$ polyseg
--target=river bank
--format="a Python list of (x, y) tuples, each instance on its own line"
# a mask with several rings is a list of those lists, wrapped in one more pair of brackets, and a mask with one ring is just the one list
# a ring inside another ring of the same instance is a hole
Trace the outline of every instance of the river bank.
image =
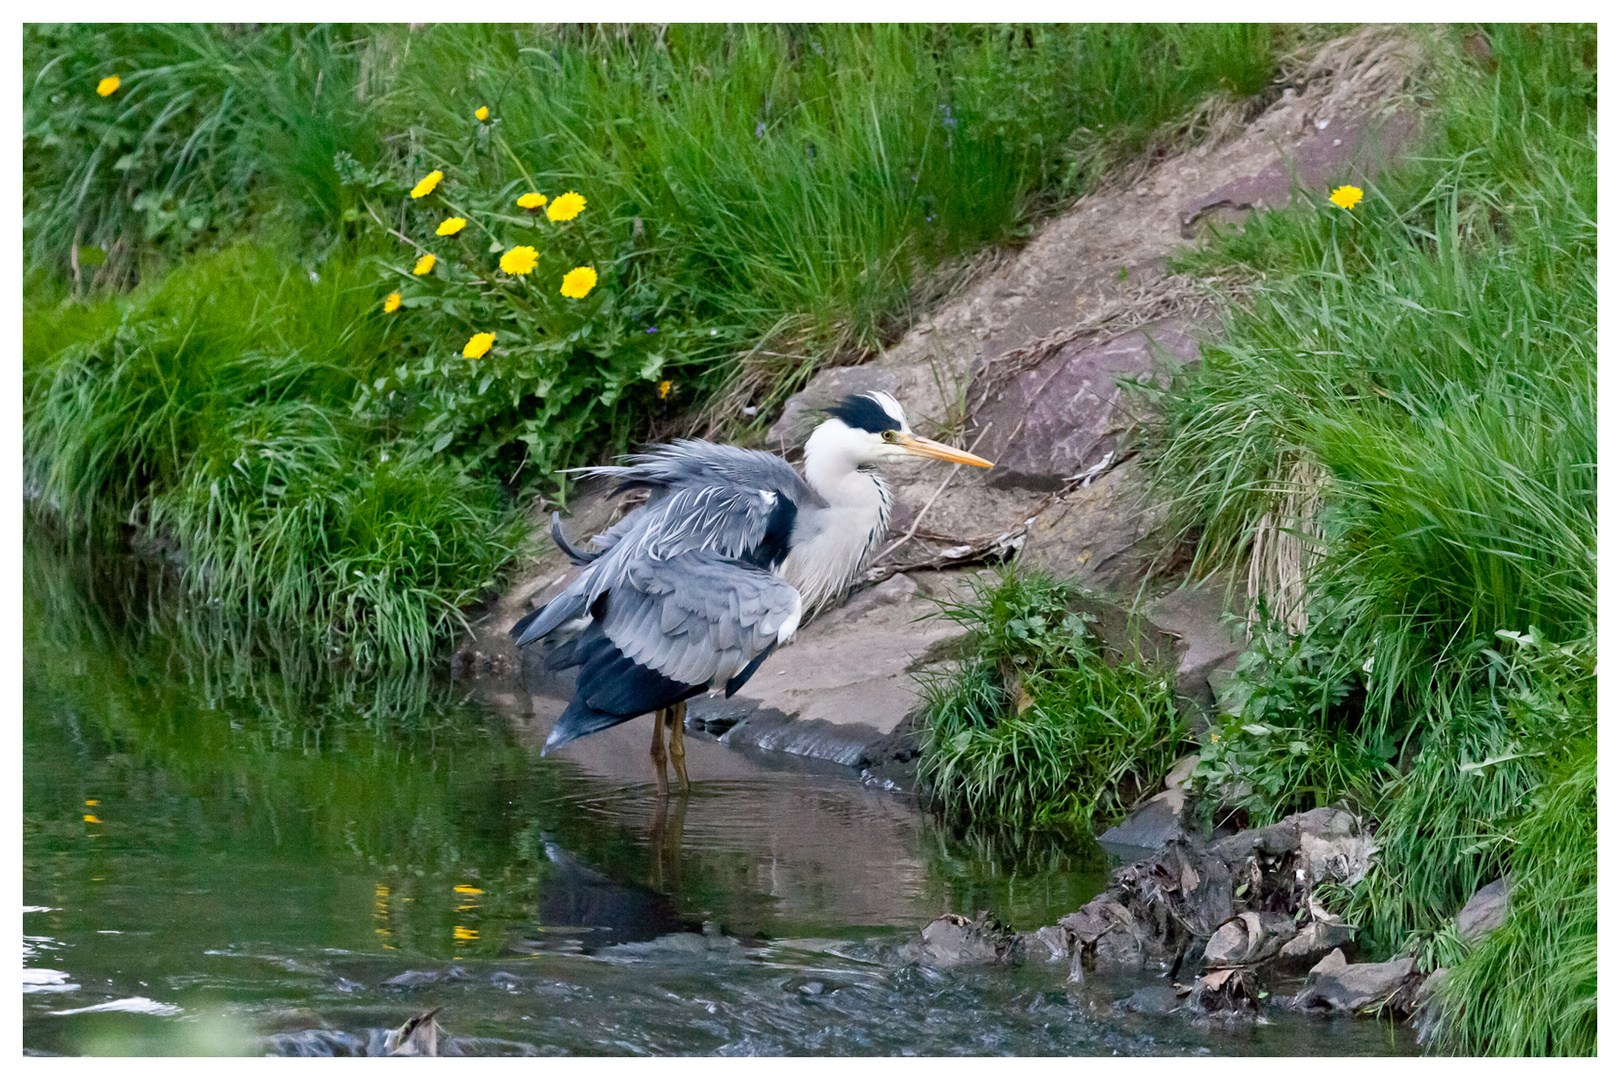
[[(937, 479), (898, 472), (898, 543), (848, 610), (805, 627), (803, 668), (787, 662), (752, 702), (713, 706), (730, 742), (751, 738), (867, 768), (914, 756), (924, 784), (961, 813), (1110, 822), (1137, 804), (1201, 847), (1226, 831), (1335, 807), (1351, 813), (1379, 851), (1362, 874), (1322, 884), (1322, 914), (1351, 929), (1364, 959), (1418, 978), (1448, 969), (1435, 1000), (1439, 1048), (1522, 1053), (1590, 1052), (1595, 1036), (1595, 243), (1591, 99), (1556, 89), (1591, 72), (1586, 30), (1505, 29), (1435, 38), (1373, 28), (1327, 46), (1245, 133), (1152, 168), (1135, 188), (1094, 195), (875, 363), (823, 372), (785, 411), (772, 436), (791, 451), (816, 406), (851, 390), (882, 389), (921, 401), (934, 428), (1003, 462), (990, 476)], [(1173, 685), (1182, 723), (1131, 704), (1143, 721), (1098, 774), (1065, 762), (1122, 725), (1121, 703), (1144, 701)], [(1463, 934), (1457, 916), (1479, 894), (1508, 882), (1519, 901), (1491, 934)], [(900, 652), (919, 681), (907, 690), (875, 689), (861, 656)], [(1169, 760), (1191, 751), (1197, 762), (1173, 814), (1155, 796)], [(861, 700), (910, 694), (907, 724), (874, 730)], [(509, 594), (497, 621), (545, 599), (549, 566)], [(1218, 964), (1206, 973), (1242, 999), (1259, 984)], [(1509, 1001), (1488, 979), (1510, 971), (1533, 991)], [(1232, 224), (1184, 247), (1212, 214), (1236, 212)], [(1010, 578), (972, 567), (1015, 555)], [(1322, 920), (1296, 906), (1293, 934)], [(914, 622), (942, 605), (958, 617)]]
[[(975, 447), (1000, 465), (983, 477), (897, 469), (894, 542), (846, 604), (815, 619), (735, 700), (698, 701), (688, 715), (704, 765), (733, 780), (734, 748), (823, 760), (876, 788), (925, 789), (947, 812), (1002, 829), (1119, 830), (1148, 842), (1105, 883), (997, 934), (965, 897), (937, 932), (1058, 958), (1041, 978), (1101, 977), (1086, 965), (1135, 941), (1136, 965), (1188, 990), (1177, 1008), (1238, 1018), (1283, 995), (1274, 964), (1295, 941), (1321, 967), (1303, 1005), (1393, 963), (1405, 992), (1442, 968), (1432, 1048), (1493, 1053), (1590, 1053), (1596, 1039), (1595, 638), (1595, 30), (1511, 27), (1367, 28), (1293, 55), (1245, 30), (1219, 38), (1218, 65), (1193, 68), (1156, 33), (1101, 41), (1203, 79), (1227, 61), (1264, 53), (1262, 86), (1218, 97), (1169, 131), (1162, 110), (1111, 118), (1115, 135), (1161, 124), (1134, 168), (1089, 171), (1094, 132), (1063, 143), (1086, 182), (1035, 183), (997, 190), (1062, 198), (1020, 252), (982, 260), (938, 290), (861, 270), (837, 242), (816, 249), (844, 269), (826, 295), (734, 289), (673, 317), (636, 283), (709, 278), (682, 260), (689, 200), (658, 220), (587, 192), (585, 216), (516, 215), (505, 203), (531, 185), (494, 152), (522, 112), (439, 102), (414, 158), (341, 162), (325, 222), (347, 238), (312, 261), (302, 247), (223, 245), (129, 296), (58, 305), (64, 277), (25, 318), (25, 461), (33, 510), (108, 549), (132, 543), (174, 574), (196, 621), (169, 627), (178, 637), (290, 636), (283, 672), (341, 670), (347, 720), (269, 723), (260, 748), (359, 739), (380, 760), (435, 734), (453, 693), (401, 675), (442, 660), (517, 731), (542, 734), (560, 690), (506, 644), (505, 628), (560, 586), (567, 568), (545, 541), (539, 475), (649, 432), (735, 433), (793, 455), (821, 405), (861, 389), (897, 393), (923, 432)], [(623, 255), (617, 321), (565, 306), (495, 254), (541, 234), (580, 256)], [(1092, 39), (1031, 36), (1035, 69), (1008, 67), (1017, 39), (968, 35), (948, 42), (957, 62), (983, 44), (986, 79), (1053, 81), (1053, 58)], [(666, 75), (714, 43), (566, 38), (557, 54), (629, 56)], [(732, 131), (761, 177), (820, 177), (821, 157), (775, 158), (774, 114)], [(71, 242), (73, 296), (133, 272), (127, 251)], [(985, 117), (920, 99), (893, 124), (950, 144)], [(1331, 815), (1313, 843), (1362, 845), (1347, 872), (1314, 877), (1298, 814)], [(615, 777), (644, 752), (606, 738), (578, 747), (583, 774)], [(242, 666), (165, 658), (159, 670), (240, 695)], [(568, 532), (586, 537), (624, 507), (588, 488), (571, 494)], [(541, 446), (535, 422), (601, 391), (607, 403)], [(1483, 937), (1464, 930), (1464, 906), (1493, 888), (1507, 915)], [(781, 48), (820, 71), (787, 32), (747, 38), (749, 64)], [(71, 236), (44, 203), (29, 203), (30, 243)], [(484, 770), (567, 787), (514, 752)], [(510, 315), (484, 358), (463, 323)], [(542, 355), (506, 351), (539, 333), (584, 344)], [(592, 178), (577, 160), (543, 174), (558, 190)], [(864, 103), (831, 90), (831, 114), (864, 125)], [(81, 63), (77, 123), (95, 123), (94, 91)], [(772, 326), (721, 317), (740, 309), (809, 318)], [(401, 207), (398, 230), (363, 211), (383, 195)], [(923, 241), (929, 206), (891, 208)], [(74, 817), (55, 804), (45, 851)], [(325, 782), (345, 784), (355, 764), (340, 756)], [(1319, 948), (1347, 932), (1359, 956)], [(431, 819), (449, 804), (421, 789)], [(415, 842), (374, 821), (389, 845)]]

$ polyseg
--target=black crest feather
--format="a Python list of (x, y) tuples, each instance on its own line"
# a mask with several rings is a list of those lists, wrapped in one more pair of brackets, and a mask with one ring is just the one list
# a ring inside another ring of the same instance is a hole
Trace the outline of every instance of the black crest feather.
[(877, 434), (900, 427), (899, 421), (888, 413), (878, 401), (865, 395), (857, 394), (845, 398), (825, 410), (828, 415), (841, 420), (850, 427)]

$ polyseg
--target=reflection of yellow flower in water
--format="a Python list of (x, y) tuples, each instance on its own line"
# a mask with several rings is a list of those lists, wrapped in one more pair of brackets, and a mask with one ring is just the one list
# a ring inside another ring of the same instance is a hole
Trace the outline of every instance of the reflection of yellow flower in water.
[(475, 110), (475, 117), (480, 121), (487, 121), (489, 114), (489, 110), (487, 106), (481, 106)]
[(437, 236), (449, 236), (454, 235), (463, 229), (466, 224), (465, 218), (453, 217), (444, 220), (437, 228), (436, 232)]
[(658, 384), (657, 393), (660, 400), (667, 399), (672, 389), (672, 380), (663, 380)]
[(553, 221), (568, 221), (577, 216), (586, 207), (586, 200), (576, 192), (569, 191), (553, 200), (547, 208), (547, 217)]
[(115, 74), (104, 78), (99, 81), (96, 92), (103, 97), (109, 96), (118, 90), (121, 85), (121, 78)]
[(433, 268), (436, 262), (436, 256), (430, 253), (422, 255), (417, 262), (413, 270), (413, 274), (420, 276), (429, 273)]
[(560, 290), (563, 296), (571, 298), (582, 298), (588, 294), (597, 282), (597, 273), (592, 267), (576, 267), (564, 276)]
[(1355, 186), (1345, 185), (1336, 189), (1330, 194), (1329, 198), (1332, 203), (1346, 210), (1353, 208), (1364, 197), (1361, 189)]
[(410, 193), (411, 198), (418, 199), (431, 193), (443, 178), (443, 172), (439, 170), (434, 170), (421, 179), (412, 189)]
[(383, 307), (384, 313), (392, 313), (400, 308), (402, 301), (400, 293), (392, 292), (385, 300)]
[(504, 253), (500, 260), (500, 268), (503, 272), (514, 275), (526, 275), (534, 270), (538, 261), (538, 251), (532, 246), (522, 245), (513, 248)]
[(537, 192), (529, 192), (522, 195), (516, 200), (518, 205), (525, 210), (534, 211), (544, 206), (547, 201), (547, 196)]
[(472, 335), (463, 350), (464, 358), (477, 359), (482, 358), (490, 349), (495, 339), (495, 334), (491, 332), (483, 332)]

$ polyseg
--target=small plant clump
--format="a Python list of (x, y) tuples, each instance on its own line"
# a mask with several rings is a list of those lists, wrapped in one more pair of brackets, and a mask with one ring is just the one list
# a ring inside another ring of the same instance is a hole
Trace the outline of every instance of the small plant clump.
[(1186, 728), (1175, 704), (1170, 676), (1139, 656), (1108, 662), (1077, 590), (1045, 574), (1008, 573), (975, 582), (970, 600), (944, 603), (944, 616), (972, 631), (971, 642), (955, 669), (926, 683), (925, 745), (919, 773), (945, 805), (976, 815), (1002, 816), (1024, 821), (1058, 821), (1083, 827), (1119, 819), (1137, 800), (1153, 792), (1170, 765), (1186, 751)]

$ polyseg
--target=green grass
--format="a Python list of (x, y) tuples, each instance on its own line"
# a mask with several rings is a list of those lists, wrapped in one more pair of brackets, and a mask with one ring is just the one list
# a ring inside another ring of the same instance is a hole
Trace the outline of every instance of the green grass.
[[(1595, 724), (1596, 424), (1595, 34), (1590, 26), (1489, 28), (1494, 70), (1443, 56), (1435, 79), (1441, 102), (1432, 144), (1406, 167), (1367, 186), (1367, 201), (1346, 212), (1310, 192), (1297, 210), (1254, 217), (1244, 230), (1184, 256), (1185, 269), (1220, 270), (1248, 283), (1244, 301), (1231, 309), (1222, 339), (1159, 400), (1165, 418), (1151, 445), (1174, 539), (1194, 550), (1194, 572), (1244, 565), (1262, 519), (1297, 497), (1300, 465), (1326, 478), (1320, 505), (1321, 557), (1308, 571), (1308, 626), (1296, 637), (1272, 623), (1247, 656), (1222, 739), (1202, 751), (1201, 783), (1212, 794), (1238, 778), (1250, 785), (1241, 805), (1257, 821), (1313, 803), (1347, 799), (1374, 823), (1382, 851), (1373, 873), (1336, 899), (1373, 952), (1416, 949), (1425, 963), (1463, 963), (1445, 998), (1452, 1047), (1489, 1053), (1591, 1052), (1593, 995), (1581, 990), (1594, 946), (1584, 885), (1590, 833), (1569, 825), (1577, 804), (1549, 779), (1550, 764)], [(1537, 932), (1521, 920), (1471, 953), (1447, 926), (1474, 889), (1512, 868), (1528, 909), (1568, 902), (1570, 912)], [(1538, 821), (1558, 813), (1570, 830), (1557, 838)]]
[[(1197, 811), (1224, 824), (1262, 824), (1294, 811), (1335, 802), (1351, 805), (1373, 827), (1380, 850), (1373, 870), (1353, 887), (1323, 886), (1319, 896), (1358, 927), (1358, 944), (1372, 956), (1411, 951), (1425, 967), (1456, 965), (1440, 1006), (1441, 1047), (1473, 1053), (1592, 1053), (1595, 1035), (1595, 824), (1589, 740), (1596, 724), (1596, 32), (1589, 26), (1486, 27), (1490, 60), (1466, 59), (1462, 27), (1442, 32), (1434, 69), (1416, 90), (1437, 100), (1426, 142), (1404, 166), (1367, 183), (1363, 203), (1345, 211), (1316, 191), (1178, 256), (1178, 268), (1242, 285), (1201, 365), (1174, 372), (1167, 390), (1144, 389), (1160, 416), (1146, 437), (1169, 552), (1192, 554), (1189, 575), (1246, 570), (1259, 551), (1276, 561), (1278, 524), (1317, 548), (1301, 565), (1308, 600), (1301, 613), (1281, 588), (1255, 596), (1255, 630), (1192, 780)], [(1097, 684), (1096, 657), (1055, 653), (1023, 717), (1012, 706), (1006, 614), (983, 598), (958, 613), (984, 642), (959, 673), (932, 689), (928, 769), (945, 791), (980, 813), (1019, 815), (1047, 806), (1095, 806), (1097, 759), (1064, 755), (1078, 738), (1036, 709), (1066, 681)], [(1452, 919), (1477, 888), (1510, 871), (1515, 882), (1511, 923), (1471, 950)], [(1054, 609), (1050, 585), (1007, 583), (997, 600)], [(1128, 741), (1099, 755), (1114, 770), (1132, 767)], [(1256, 581), (1282, 568), (1256, 562)]]
[[(29, 25), (24, 48), (25, 466), (40, 503), (104, 542), (124, 535), (173, 555), (194, 599), (372, 666), (421, 663), (442, 645), (515, 547), (514, 497), (566, 495), (553, 470), (600, 458), (707, 406), (719, 429), (746, 436), (740, 406), (752, 399), (761, 420), (820, 365), (859, 359), (892, 338), (937, 291), (952, 261), (1026, 236), (1039, 217), (1146, 147), (1196, 137), (1197, 107), (1261, 90), (1295, 33), (1258, 26), (861, 27), (201, 26)], [(525, 217), (511, 201), (528, 190), (581, 192), (588, 210), (564, 227)], [(496, 273), (498, 252), (533, 242), (550, 261), (529, 280)], [(587, 301), (559, 301), (554, 276), (576, 262), (597, 268), (601, 280)], [(432, 168), (446, 177), (432, 197), (413, 201), (405, 192)], [(462, 357), (463, 344), (483, 330), (499, 338), (486, 359)], [(470, 220), (461, 236), (437, 239), (436, 224), (452, 213)], [(441, 259), (431, 275), (411, 274), (419, 243)], [(390, 319), (376, 309), (396, 290), (405, 306)], [(99, 97), (97, 81), (116, 73), (119, 89)]]
[(1153, 792), (1171, 764), (1186, 751), (1186, 730), (1174, 703), (1169, 674), (1134, 656), (1107, 662), (1078, 592), (1045, 574), (1006, 573), (993, 580), (977, 582), (970, 600), (943, 604), (945, 616), (972, 631), (971, 644), (955, 668), (925, 682), (925, 741), (918, 774), (946, 807), (972, 815), (1026, 821), (1056, 821), (1083, 827), (1118, 820), (1137, 800)]
[(1480, 942), (1455, 968), (1449, 970), (1440, 995), (1443, 1008), (1437, 1044), (1451, 1053), (1525, 1055), (1595, 1055), (1597, 1048), (1597, 762), (1595, 733), (1570, 747), (1561, 768), (1546, 782), (1535, 807), (1521, 824), (1512, 864), (1512, 900), (1507, 922)]
[(369, 268), (362, 259), (333, 258), (313, 273), (278, 250), (241, 245), (201, 259), (130, 296), (102, 300), (47, 349), (25, 341), (25, 441), (30, 482), (69, 528), (104, 543), (117, 541), (122, 530), (169, 547), (190, 598), (276, 632), (291, 632), (364, 668), (423, 664), (464, 623), (460, 608), (480, 598), (517, 547), (521, 525), (501, 488), (431, 459), (411, 459), (399, 434), (358, 420), (350, 413), (357, 388), (386, 363), (386, 325), (372, 303)]

